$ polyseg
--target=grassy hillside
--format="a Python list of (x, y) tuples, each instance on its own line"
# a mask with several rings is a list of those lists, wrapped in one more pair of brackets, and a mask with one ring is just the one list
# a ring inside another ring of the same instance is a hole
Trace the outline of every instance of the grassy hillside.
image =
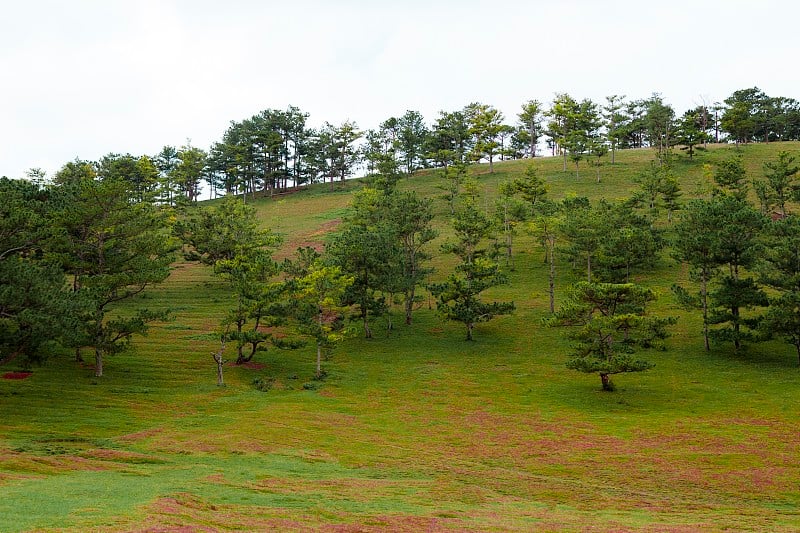
[[(512, 281), (491, 294), (516, 301), (517, 313), (477, 327), (475, 342), (465, 343), (461, 325), (442, 322), (425, 302), (415, 316), (416, 324), (386, 333), (377, 326), (375, 339), (350, 338), (325, 364), (330, 376), (323, 382), (312, 382), (314, 349), (261, 353), (252, 365), (226, 368), (226, 388), (216, 388), (213, 333), (231, 297), (206, 267), (178, 262), (168, 282), (141, 296), (137, 304), (175, 310), (176, 320), (156, 327), (130, 351), (106, 361), (106, 378), (94, 378), (92, 369), (63, 358), (51, 360), (23, 380), (0, 379), (0, 530), (134, 531), (291, 530), (375, 531), (382, 530), (649, 530), (653, 531), (742, 530), (794, 531), (800, 528), (800, 415), (795, 405), (800, 389), (800, 373), (792, 347), (776, 342), (753, 346), (736, 357), (726, 345), (703, 351), (699, 318), (680, 310), (668, 290), (671, 283), (687, 276), (683, 268), (665, 256), (654, 275), (638, 279), (661, 294), (655, 311), (680, 317), (666, 351), (648, 354), (657, 367), (643, 374), (618, 376), (616, 393), (601, 392), (598, 378), (565, 369), (568, 347), (558, 331), (539, 325), (547, 312), (546, 273), (541, 251), (530, 238), (519, 234)], [(256, 204), (263, 224), (284, 235), (283, 257), (300, 245), (321, 243), (346, 210), (352, 191), (362, 185), (354, 181), (333, 194), (321, 187)], [(561, 170), (561, 160), (546, 157), (535, 161), (556, 200), (571, 194), (613, 199), (630, 195), (632, 177), (654, 157), (650, 150), (618, 152), (616, 165), (603, 167), (599, 184), (591, 168)], [(705, 190), (703, 166), (730, 156), (732, 147), (715, 147), (691, 161), (680, 156), (674, 165), (686, 198)], [(483, 165), (475, 168), (486, 205), (492, 205), (499, 183), (524, 171), (529, 161), (498, 162), (494, 175)], [(782, 149), (800, 150), (798, 143), (743, 146), (749, 176), (761, 176), (762, 164)], [(400, 185), (438, 198), (441, 180), (435, 172), (422, 172)], [(439, 200), (436, 225), (443, 231), (436, 245), (447, 239), (447, 206)], [(558, 296), (576, 277), (563, 264), (558, 275)], [(275, 378), (272, 389), (263, 393), (251, 385), (255, 378)], [(444, 257), (435, 260), (441, 277), (451, 263)], [(0, 374), (20, 369), (13, 362), (0, 366)]]

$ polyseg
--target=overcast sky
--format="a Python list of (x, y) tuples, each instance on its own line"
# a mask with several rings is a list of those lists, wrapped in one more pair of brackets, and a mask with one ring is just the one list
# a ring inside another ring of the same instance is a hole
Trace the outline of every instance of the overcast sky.
[(485, 1), (477, 0), (314, 1), (82, 0), (0, 0), (0, 176), (21, 177), (27, 168), (40, 167), (51, 173), (73, 158), (95, 160), (108, 153), (155, 154), (163, 146), (191, 143), (204, 149), (219, 139), (231, 120), (242, 120), (264, 109), (294, 105), (310, 114), (311, 125), (354, 120), (364, 130), (408, 109), (419, 110), (430, 124), (440, 110), (453, 111), (474, 100), (496, 106), (512, 124), (522, 103), (533, 98), (549, 103), (557, 91), (600, 102), (613, 93), (640, 99), (658, 91), (679, 113), (703, 102), (721, 101), (736, 90), (757, 85), (769, 95), (800, 98), (800, 3), (795, 0), (671, 0), (667, 2), (616, 0)]

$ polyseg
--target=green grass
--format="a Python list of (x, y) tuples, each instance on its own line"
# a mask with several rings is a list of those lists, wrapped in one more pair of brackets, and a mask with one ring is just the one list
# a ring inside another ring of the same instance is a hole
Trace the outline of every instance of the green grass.
[[(313, 374), (313, 349), (259, 353), (260, 368), (225, 367), (226, 388), (215, 387), (214, 331), (231, 297), (204, 266), (179, 263), (168, 281), (150, 291), (141, 302), (151, 308), (173, 308), (176, 320), (157, 326), (130, 351), (108, 359), (105, 378), (94, 378), (92, 367), (73, 362), (67, 354), (50, 360), (28, 379), (0, 381), (0, 531), (283, 529), (436, 530), (741, 530), (791, 531), (800, 528), (800, 417), (796, 408), (800, 377), (793, 349), (778, 342), (757, 345), (735, 357), (726, 345), (703, 351), (698, 318), (678, 308), (667, 288), (686, 271), (666, 257), (653, 275), (639, 280), (662, 294), (654, 310), (680, 317), (666, 351), (647, 355), (657, 366), (647, 373), (618, 376), (616, 393), (600, 392), (599, 378), (565, 369), (568, 347), (559, 330), (540, 327), (547, 308), (545, 264), (530, 237), (520, 234), (510, 285), (494, 289), (495, 296), (515, 299), (517, 312), (478, 327), (475, 342), (466, 343), (462, 326), (442, 322), (424, 301), (411, 328), (401, 325), (398, 308), (391, 334), (375, 325), (376, 339), (348, 339), (325, 365), (329, 374), (317, 390), (303, 390)], [(345, 190), (329, 193), (326, 186), (255, 204), (263, 222), (285, 237), (283, 256), (300, 244), (319, 243), (342, 216), (357, 182), (349, 182)], [(632, 178), (652, 157), (652, 151), (618, 152), (618, 166), (605, 168), (599, 185), (592, 169), (562, 173), (559, 159), (535, 160), (555, 199), (574, 194), (613, 199), (629, 194)], [(723, 158), (734, 148), (718, 147), (692, 161), (681, 159), (675, 164), (686, 196), (691, 196), (703, 179), (703, 165)], [(477, 168), (485, 202), (491, 206), (499, 182), (522, 172), (529, 162), (504, 162), (492, 176)], [(782, 149), (800, 149), (798, 143), (744, 146), (750, 176), (760, 175), (761, 164)], [(440, 195), (436, 173), (422, 172), (400, 184), (434, 197)], [(557, 293), (579, 275), (560, 265)], [(439, 201), (437, 224), (446, 240), (447, 207)], [(253, 388), (254, 378), (275, 379), (268, 393)], [(436, 258), (440, 277), (452, 261)], [(0, 372), (18, 369), (11, 361)]]

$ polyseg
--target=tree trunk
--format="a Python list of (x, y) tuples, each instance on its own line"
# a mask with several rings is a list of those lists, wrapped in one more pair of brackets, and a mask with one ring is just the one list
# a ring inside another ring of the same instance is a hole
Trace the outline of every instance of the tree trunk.
[(590, 284), (592, 280), (592, 271), (591, 258), (591, 254), (587, 254), (587, 280)]
[(508, 266), (513, 270), (512, 258), (513, 253), (512, 248), (513, 241), (512, 230), (509, 218), (508, 211), (508, 205), (504, 205), (504, 227), (506, 239), (506, 266)]
[(243, 354), (242, 329), (242, 323), (239, 321), (237, 321), (237, 359), (235, 364), (241, 364), (246, 361)]
[(317, 345), (317, 346), (316, 369), (315, 378), (320, 378), (321, 376), (321, 361), (322, 357), (321, 352), (321, 344), (318, 340)]
[(701, 275), (701, 295), (703, 315), (703, 329), (705, 350), (710, 351), (708, 320), (707, 281), (705, 271)]
[(368, 313), (365, 307), (362, 311), (362, 318), (365, 334), (365, 338), (370, 339), (372, 338), (372, 334), (368, 321)]
[(536, 143), (535, 126), (532, 120), (529, 128), (530, 142), (529, 148), (531, 157), (535, 159), (536, 147)]
[(471, 341), (473, 340), (473, 336), (472, 332), (474, 327), (474, 323), (468, 321), (467, 326), (467, 332), (466, 339), (467, 341)]
[(406, 292), (404, 304), (405, 310), (405, 325), (412, 325), (412, 317), (413, 305), (415, 294), (415, 287), (411, 287), (411, 289)]
[(217, 365), (217, 386), (224, 386), (223, 370), (224, 362), (223, 354), (225, 347), (225, 342), (224, 338), (221, 342), (221, 346), (219, 351), (211, 355), (212, 356)]
[(95, 377), (103, 377), (103, 364), (102, 351), (96, 347), (95, 352)]
[(549, 274), (549, 300), (550, 312), (553, 313), (555, 309), (554, 304), (554, 283), (555, 275), (554, 252), (554, 241), (548, 241), (548, 252)]

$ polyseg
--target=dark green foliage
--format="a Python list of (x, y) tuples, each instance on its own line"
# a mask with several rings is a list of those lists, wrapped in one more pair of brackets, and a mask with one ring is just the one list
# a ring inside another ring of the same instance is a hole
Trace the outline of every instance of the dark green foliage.
[(76, 332), (75, 346), (93, 346), (95, 353), (96, 376), (103, 376), (103, 354), (112, 354), (126, 348), (132, 335), (145, 333), (149, 322), (166, 318), (167, 313), (138, 310), (130, 317), (117, 317), (109, 321), (106, 316), (112, 306), (141, 293), (149, 285), (163, 281), (169, 274), (169, 266), (174, 258), (175, 245), (169, 237), (167, 213), (148, 202), (135, 201), (140, 190), (128, 181), (109, 177), (101, 180), (84, 179), (59, 186), (53, 192), (56, 207), (53, 214), (54, 237), (49, 247), (71, 279), (73, 291), (88, 306), (80, 318), (81, 325)]
[(792, 198), (797, 199), (800, 191), (800, 186), (797, 182), (797, 174), (800, 169), (800, 166), (795, 164), (795, 157), (784, 151), (780, 151), (776, 161), (769, 161), (764, 163), (765, 181), (768, 202), (766, 204), (777, 206), (781, 215), (786, 217), (786, 203)]
[(620, 203), (610, 203), (602, 200), (592, 207), (584, 202), (569, 201), (560, 222), (560, 232), (567, 242), (561, 251), (571, 260), (574, 267), (586, 267), (587, 281), (591, 282), (596, 277), (612, 282), (628, 281), (634, 271), (651, 267), (657, 261), (664, 242), (660, 231), (654, 228), (649, 218), (638, 214), (633, 210), (630, 202)]
[[(388, 291), (395, 272), (394, 267), (398, 265), (400, 250), (398, 244), (385, 220), (374, 223), (356, 218), (351, 218), (345, 225), (331, 240), (325, 249), (331, 261), (340, 267), (342, 271), (352, 276), (354, 281), (348, 288), (344, 297), (344, 303), (355, 305), (358, 309), (358, 315), (364, 327), (364, 335), (368, 338), (372, 337), (372, 331), (369, 324), (371, 316), (380, 316), (387, 312), (387, 305), (384, 293)], [(362, 193), (372, 189), (363, 189)]]
[(397, 145), (407, 174), (410, 175), (418, 168), (422, 167), (424, 162), (423, 157), (428, 130), (424, 123), (424, 117), (417, 111), (408, 110), (403, 116), (398, 119), (397, 128), (398, 126)]
[(340, 230), (333, 236), (326, 248), (330, 261), (341, 267), (343, 272), (354, 277), (354, 282), (346, 291), (345, 302), (358, 306), (358, 315), (362, 322), (367, 338), (372, 336), (368, 317), (383, 315), (387, 310), (394, 294), (403, 294), (406, 324), (411, 324), (413, 307), (416, 300), (416, 289), (432, 270), (424, 265), (431, 257), (423, 247), (438, 234), (430, 227), (433, 216), (431, 201), (420, 199), (415, 192), (398, 191), (391, 188), (378, 190), (367, 188), (356, 193), (352, 205), (352, 212), (346, 219)]
[(676, 138), (677, 144), (682, 145), (681, 150), (685, 150), (690, 159), (694, 156), (696, 150), (704, 150), (703, 146), (699, 146), (709, 141), (709, 136), (704, 129), (703, 124), (703, 115), (699, 114), (698, 109), (693, 109), (685, 112), (677, 124)]
[(800, 219), (796, 216), (790, 216), (785, 219), (772, 222), (767, 229), (766, 244), (762, 263), (759, 270), (761, 274), (760, 281), (777, 292), (770, 299), (770, 305), (760, 325), (761, 333), (766, 336), (778, 335), (795, 347), (800, 361), (800, 292)]
[(67, 341), (78, 326), (75, 315), (81, 310), (77, 300), (72, 298), (64, 286), (62, 271), (56, 266), (18, 256), (13, 255), (0, 261), (0, 361), (9, 356), (20, 355), (26, 363), (42, 361), (57, 345), (59, 341)]
[(710, 337), (732, 342), (736, 350), (740, 349), (744, 341), (758, 339), (754, 332), (759, 318), (742, 312), (757, 307), (762, 307), (768, 304), (766, 296), (758, 286), (753, 278), (746, 275), (745, 270), (752, 268), (762, 252), (759, 240), (761, 232), (766, 223), (764, 216), (748, 204), (728, 195), (714, 200), (713, 209), (717, 210), (719, 225), (714, 232), (715, 240), (713, 255), (716, 261), (725, 271), (710, 294), (711, 308), (709, 314), (709, 324), (724, 326), (709, 331)]
[(271, 232), (260, 229), (255, 210), (236, 197), (227, 196), (215, 207), (202, 209), (199, 213), (175, 224), (174, 232), (189, 247), (184, 254), (187, 260), (199, 261), (207, 265), (212, 265), (221, 260), (232, 260), (238, 255), (262, 248), (276, 246), (281, 240)]
[(401, 191), (390, 196), (388, 217), (394, 237), (399, 245), (400, 263), (394, 274), (394, 288), (403, 294), (404, 301), (405, 323), (411, 325), (413, 308), (417, 300), (416, 290), (434, 270), (425, 264), (432, 258), (425, 246), (439, 234), (431, 226), (433, 215), (432, 200), (418, 197), (415, 191)]
[(694, 295), (678, 285), (674, 285), (673, 289), (682, 305), (686, 307), (702, 309), (705, 350), (710, 350), (708, 313), (709, 305), (708, 298), (709, 284), (720, 266), (716, 257), (716, 232), (720, 227), (722, 214), (717, 207), (717, 203), (704, 200), (691, 200), (685, 207), (679, 223), (675, 227), (672, 245), (674, 257), (680, 261), (687, 263), (690, 268), (690, 279), (700, 284), (699, 294)]
[(276, 381), (275, 377), (256, 377), (252, 382), (255, 389), (262, 392), (269, 392), (273, 387)]
[(736, 154), (718, 164), (713, 176), (714, 180), (724, 193), (728, 194), (741, 201), (745, 200), (747, 196), (748, 186), (746, 179), (746, 172), (741, 154)]
[(620, 284), (580, 282), (572, 287), (566, 304), (544, 323), (550, 326), (572, 326), (577, 328), (570, 331), (568, 336), (575, 341), (573, 357), (567, 364), (568, 368), (587, 373), (599, 373), (604, 390), (614, 390), (609, 376), (613, 374), (644, 371), (654, 367), (652, 363), (635, 358), (634, 354), (640, 349), (661, 347), (664, 339), (668, 336), (667, 327), (676, 322), (676, 318), (660, 318), (646, 315), (646, 304), (656, 299), (654, 293), (650, 290), (631, 283)]
[(712, 339), (725, 342), (731, 342), (737, 352), (748, 341), (755, 341), (760, 340), (757, 330), (760, 320), (760, 316), (746, 316), (744, 312), (757, 307), (765, 307), (770, 304), (765, 293), (752, 278), (737, 279), (730, 275), (724, 275), (717, 281), (715, 289), (710, 294), (712, 306), (708, 318), (709, 325), (725, 325), (722, 327), (710, 329), (709, 334)]
[(644, 118), (644, 122), (650, 146), (657, 151), (659, 161), (663, 163), (668, 160), (671, 147), (675, 144), (676, 140), (675, 135), (675, 114), (673, 109), (667, 104), (665, 104), (662, 98), (659, 94), (653, 94), (649, 99), (645, 100), (644, 105), (645, 113)]
[(613, 204), (602, 201), (595, 208), (599, 219), (601, 239), (597, 263), (597, 273), (602, 278), (614, 282), (629, 282), (633, 272), (647, 270), (654, 267), (664, 246), (662, 232), (655, 228), (649, 218), (638, 214), (625, 203), (617, 203)]
[(526, 155), (532, 158), (536, 156), (536, 152), (538, 141), (543, 134), (542, 125), (543, 105), (537, 100), (530, 100), (523, 105), (518, 117), (519, 124), (514, 137), (514, 143), (518, 145)]
[(467, 164), (467, 155), (472, 148), (472, 139), (466, 113), (462, 111), (447, 112), (441, 111), (428, 137), (427, 148), (428, 157), (437, 164), (447, 169), (451, 164)]

